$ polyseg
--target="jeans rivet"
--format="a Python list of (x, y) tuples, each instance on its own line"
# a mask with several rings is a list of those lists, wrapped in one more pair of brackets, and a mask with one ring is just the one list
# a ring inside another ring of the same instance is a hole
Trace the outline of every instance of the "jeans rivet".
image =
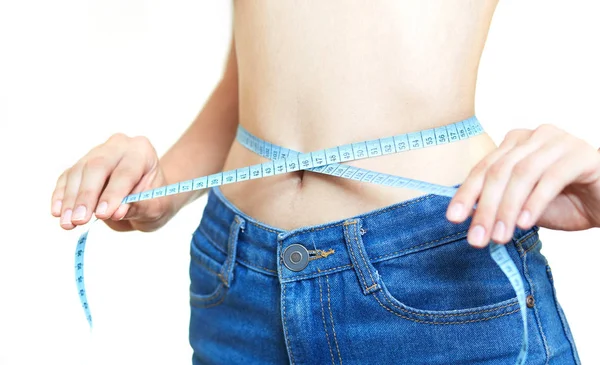
[(535, 300), (533, 296), (532, 295), (528, 295), (526, 299), (526, 304), (528, 308), (533, 308), (535, 304)]

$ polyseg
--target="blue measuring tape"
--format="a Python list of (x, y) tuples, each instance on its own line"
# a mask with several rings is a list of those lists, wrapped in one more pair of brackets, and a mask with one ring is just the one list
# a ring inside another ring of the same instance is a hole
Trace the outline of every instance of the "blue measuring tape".
[[(402, 152), (445, 144), (473, 137), (483, 133), (483, 129), (475, 116), (443, 127), (362, 142), (352, 143), (308, 153), (302, 153), (264, 141), (239, 126), (236, 138), (244, 147), (270, 160), (264, 163), (222, 172), (185, 181), (126, 196), (121, 203), (127, 204), (160, 197), (276, 175), (302, 170), (387, 186), (411, 189), (442, 196), (453, 197), (458, 188), (440, 185), (418, 180), (373, 171), (343, 164), (345, 162)], [(518, 365), (525, 364), (528, 348), (528, 333), (525, 290), (521, 276), (514, 262), (510, 257), (505, 246), (490, 242), (489, 249), (492, 258), (509, 280), (517, 296), (523, 324), (523, 335), (521, 349), (516, 361)], [(84, 283), (84, 255), (89, 230), (81, 235), (77, 244), (75, 256), (75, 274), (78, 294), (88, 322), (92, 328), (92, 318)]]

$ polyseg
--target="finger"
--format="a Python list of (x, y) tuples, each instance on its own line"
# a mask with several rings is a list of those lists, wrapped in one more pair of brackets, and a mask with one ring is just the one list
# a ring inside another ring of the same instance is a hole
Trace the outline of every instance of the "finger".
[(111, 218), (117, 220), (122, 219), (125, 215), (127, 211), (128, 207), (120, 207), (123, 199), (126, 196), (135, 188), (142, 179), (144, 175), (146, 167), (143, 160), (142, 156), (138, 154), (128, 154), (119, 162), (110, 176), (108, 183), (101, 195), (99, 201), (95, 214), (100, 219), (106, 219)]
[(57, 180), (57, 183), (52, 195), (51, 202), (51, 214), (55, 217), (60, 217), (61, 213), (62, 201), (64, 196), (64, 192), (67, 181), (68, 170), (67, 170), (61, 174)]
[[(490, 166), (485, 175), (484, 182), (482, 189), (467, 237), (468, 242), (475, 247), (484, 247), (488, 244), (498, 208), (514, 167), (517, 163), (541, 147), (540, 140), (530, 139), (525, 143), (514, 147)], [(504, 234), (505, 228), (502, 222), (494, 229)]]
[(110, 174), (115, 168), (122, 155), (113, 153), (102, 153), (96, 156), (88, 158), (83, 169), (81, 181), (77, 196), (75, 200), (72, 221), (79, 225), (87, 223), (91, 217), (93, 212), (98, 202), (98, 198)]
[(446, 216), (448, 220), (457, 223), (463, 222), (470, 214), (480, 193), (483, 186), (485, 174), (491, 164), (492, 164), (506, 153), (507, 153), (507, 149), (498, 148), (488, 155), (473, 168), (465, 180), (457, 190), (449, 205)]
[(490, 166), (507, 153), (524, 137), (519, 136), (531, 131), (523, 130), (510, 132), (499, 147), (484, 158), (472, 169), (465, 180), (458, 189), (451, 201), (447, 210), (446, 216), (449, 221), (456, 223), (460, 223), (467, 219), (471, 212), (482, 190), (486, 173)]
[(114, 213), (111, 217), (111, 219), (115, 221), (119, 221), (125, 219), (127, 214), (131, 209), (131, 205), (129, 204), (121, 204)]
[(547, 170), (563, 156), (569, 148), (569, 143), (563, 139), (550, 141), (517, 163), (514, 167), (510, 178), (507, 184), (497, 211), (491, 238), (498, 243), (507, 243), (513, 236), (517, 218), (526, 200), (545, 171)]
[(596, 153), (582, 155), (581, 150), (572, 152), (553, 164), (551, 168), (544, 172), (538, 183), (525, 203), (517, 221), (517, 225), (522, 229), (529, 229), (534, 225), (551, 202), (569, 185), (579, 179), (585, 178), (591, 174), (596, 174), (600, 167), (599, 159)]
[(80, 185), (82, 173), (82, 164), (80, 161), (70, 169), (66, 179), (66, 184), (64, 190), (63, 203), (62, 201), (60, 224), (62, 228), (69, 230), (74, 228), (75, 226), (72, 221), (72, 217), (73, 205)]

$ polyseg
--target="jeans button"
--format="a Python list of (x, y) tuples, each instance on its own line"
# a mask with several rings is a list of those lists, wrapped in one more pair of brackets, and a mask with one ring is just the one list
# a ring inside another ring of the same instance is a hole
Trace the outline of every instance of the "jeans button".
[(297, 272), (302, 270), (308, 265), (309, 259), (309, 252), (303, 245), (299, 244), (292, 244), (285, 249), (282, 255), (284, 264), (289, 270)]

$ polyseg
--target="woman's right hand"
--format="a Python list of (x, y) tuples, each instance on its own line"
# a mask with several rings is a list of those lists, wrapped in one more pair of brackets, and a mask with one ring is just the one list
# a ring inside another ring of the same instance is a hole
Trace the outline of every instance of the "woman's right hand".
[(121, 204), (124, 197), (131, 193), (136, 193), (167, 185), (165, 177), (159, 163), (159, 159), (153, 146), (145, 137), (128, 137), (122, 134), (115, 134), (104, 143), (93, 149), (59, 177), (52, 197), (51, 208), (52, 215), (60, 218), (60, 226), (67, 230), (88, 222), (93, 214), (106, 222), (108, 226), (117, 231), (135, 230), (152, 231), (163, 225), (175, 212), (172, 201), (169, 196), (137, 202), (133, 204)]

